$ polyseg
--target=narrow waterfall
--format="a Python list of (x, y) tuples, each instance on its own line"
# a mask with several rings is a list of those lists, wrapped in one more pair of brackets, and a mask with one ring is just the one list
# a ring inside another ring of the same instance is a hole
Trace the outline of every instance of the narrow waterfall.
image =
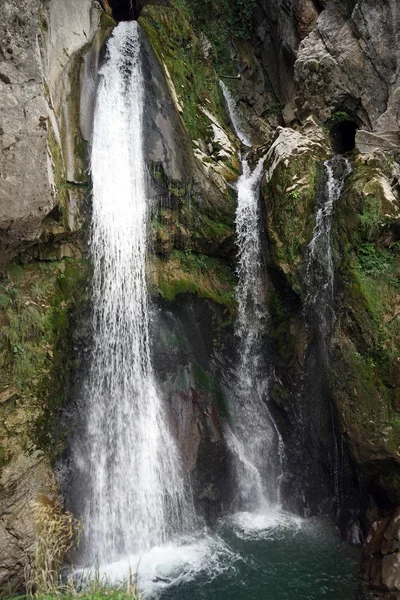
[[(263, 170), (264, 159), (260, 160), (252, 172), (248, 162), (247, 152), (241, 160), (242, 173), (237, 183), (238, 203), (236, 214), (236, 230), (238, 250), (238, 284), (237, 288), (238, 318), (236, 333), (238, 340), (238, 351), (239, 361), (237, 367), (238, 380), (236, 401), (232, 411), (233, 422), (227, 437), (233, 455), (238, 489), (238, 509), (264, 512), (279, 503), (279, 482), (281, 471), (282, 442), (267, 405), (269, 386), (267, 366), (262, 353), (262, 338), (268, 316), (265, 306), (264, 291), (265, 280), (263, 276), (261, 256), (261, 225), (259, 201), (259, 188)], [(241, 127), (240, 117), (234, 99), (222, 81), (221, 87), (233, 127), (238, 137), (245, 146), (251, 146), (251, 141)]]
[(319, 197), (317, 205), (316, 220), (313, 237), (309, 245), (306, 258), (306, 284), (307, 290), (306, 305), (307, 309), (312, 311), (317, 316), (317, 325), (323, 337), (330, 333), (334, 320), (333, 294), (334, 290), (334, 275), (332, 258), (331, 237), (332, 219), (334, 204), (340, 197), (346, 176), (351, 172), (350, 163), (344, 156), (338, 155), (324, 162), (326, 181), (323, 192)]
[[(351, 166), (347, 158), (338, 155), (324, 162), (325, 176), (324, 186), (317, 199), (317, 207), (313, 237), (308, 247), (305, 263), (305, 283), (306, 287), (305, 312), (307, 319), (308, 327), (312, 327), (315, 332), (322, 364), (327, 364), (330, 360), (326, 342), (332, 332), (335, 322), (334, 293), (334, 270), (333, 266), (331, 236), (334, 204), (339, 200), (344, 186), (346, 176), (351, 172)], [(332, 439), (332, 461), (334, 496), (337, 517), (339, 516), (342, 502), (342, 492), (341, 487), (343, 463), (343, 451), (332, 405), (329, 404)]]
[(186, 498), (177, 449), (169, 430), (168, 418), (155, 383), (151, 361), (149, 339), (149, 305), (145, 272), (148, 218), (148, 203), (146, 193), (146, 172), (143, 147), (143, 108), (145, 101), (140, 52), (140, 28), (136, 22), (122, 22), (115, 29), (108, 43), (106, 60), (102, 69), (96, 104), (91, 163), (93, 186), (93, 203), (91, 253), (93, 262), (92, 307), (93, 351), (85, 388), (87, 410), (86, 441), (88, 481), (88, 493), (85, 517), (85, 546), (90, 556), (104, 563), (133, 552), (144, 551), (165, 541), (172, 532), (184, 530), (191, 516), (191, 506)]

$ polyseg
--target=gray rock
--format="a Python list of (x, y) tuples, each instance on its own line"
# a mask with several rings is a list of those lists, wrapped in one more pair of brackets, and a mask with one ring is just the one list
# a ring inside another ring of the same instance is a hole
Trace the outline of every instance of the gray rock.
[(15, 593), (23, 589), (25, 582), (25, 570), (30, 564), (35, 544), (36, 532), (32, 517), (32, 510), (31, 501), (35, 500), (39, 495), (47, 494), (54, 495), (56, 488), (54, 478), (48, 461), (39, 452), (28, 456), (21, 455), (1, 471), (0, 479), (0, 589)]
[(398, 129), (399, 123), (399, 47), (398, 40), (400, 28), (396, 0), (385, 2), (370, 0), (357, 3), (352, 11), (347, 10), (344, 2), (329, 2), (319, 17), (315, 29), (301, 43), (294, 68), (296, 103), (299, 117), (303, 118), (312, 112), (324, 120), (335, 110), (346, 110), (356, 119), (357, 123), (366, 129), (377, 131)]
[[(41, 0), (4, 0), (2, 4), (2, 19), (0, 25), (0, 103), (2, 107), (0, 124), (0, 263), (4, 263), (27, 245), (37, 242), (41, 238), (41, 223), (58, 202), (57, 186), (63, 178), (74, 181), (76, 171), (82, 171), (82, 165), (76, 166), (74, 142), (77, 130), (75, 105), (79, 100), (71, 88), (74, 69), (79, 68), (79, 61), (83, 52), (88, 50), (97, 30), (100, 12), (99, 5), (93, 0), (51, 0), (46, 11)], [(79, 72), (74, 77), (79, 82)], [(49, 134), (51, 141), (48, 145)]]
[(358, 130), (356, 134), (356, 139), (355, 141), (357, 150), (363, 154), (368, 154), (378, 150), (385, 152), (400, 152), (400, 136), (399, 131), (384, 132), (374, 133), (363, 130)]

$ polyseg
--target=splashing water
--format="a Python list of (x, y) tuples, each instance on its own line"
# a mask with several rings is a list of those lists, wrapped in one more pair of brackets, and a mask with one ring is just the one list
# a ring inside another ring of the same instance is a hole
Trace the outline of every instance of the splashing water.
[(85, 520), (87, 554), (103, 563), (134, 552), (143, 551), (163, 542), (174, 532), (185, 530), (193, 516), (190, 502), (186, 498), (177, 449), (169, 430), (167, 416), (155, 383), (150, 356), (149, 337), (149, 310), (145, 271), (147, 240), (148, 210), (145, 163), (143, 151), (143, 121), (144, 85), (140, 59), (140, 29), (136, 22), (121, 22), (108, 43), (106, 62), (102, 69), (95, 114), (91, 162), (93, 185), (93, 204), (91, 250), (94, 268), (92, 298), (93, 352), (85, 389), (87, 401), (86, 451), (90, 493), (86, 503)]
[(351, 172), (351, 167), (349, 162), (344, 156), (338, 155), (324, 162), (324, 166), (326, 173), (326, 183), (317, 206), (316, 221), (313, 237), (309, 245), (306, 260), (306, 281), (307, 289), (306, 306), (316, 312), (321, 333), (326, 336), (330, 332), (334, 318), (333, 298), (334, 290), (334, 273), (332, 257), (331, 239), (332, 219), (334, 204), (341, 196), (346, 176)]
[[(267, 404), (269, 383), (262, 354), (262, 334), (265, 328), (268, 315), (265, 308), (264, 281), (261, 257), (261, 229), (259, 199), (259, 187), (262, 176), (264, 159), (260, 159), (255, 169), (251, 170), (246, 155), (242, 160), (242, 174), (237, 182), (238, 202), (236, 214), (236, 229), (238, 252), (238, 285), (237, 289), (238, 317), (236, 332), (239, 343), (239, 354), (237, 396), (232, 412), (233, 424), (227, 431), (227, 439), (234, 458), (238, 493), (238, 508), (242, 510), (265, 512), (272, 511), (272, 506), (279, 503), (279, 482), (282, 470), (282, 441), (268, 408)], [(243, 133), (235, 102), (225, 85), (221, 81), (221, 87), (233, 126), (238, 136), (245, 145), (252, 145), (248, 137)]]

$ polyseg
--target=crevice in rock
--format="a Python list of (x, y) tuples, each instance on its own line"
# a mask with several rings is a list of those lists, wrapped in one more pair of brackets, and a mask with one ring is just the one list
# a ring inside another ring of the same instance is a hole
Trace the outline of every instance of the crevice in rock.
[(128, 21), (135, 20), (139, 17), (140, 11), (142, 6), (140, 0), (108, 0), (108, 3), (111, 9), (113, 17), (117, 22), (124, 21)]
[(354, 150), (355, 146), (355, 139), (356, 133), (358, 128), (356, 123), (351, 120), (346, 120), (332, 124), (330, 133), (331, 137), (332, 145), (336, 153), (341, 154)]
[(0, 79), (3, 83), (7, 84), (11, 84), (11, 81), (9, 77), (4, 74), (0, 72)]

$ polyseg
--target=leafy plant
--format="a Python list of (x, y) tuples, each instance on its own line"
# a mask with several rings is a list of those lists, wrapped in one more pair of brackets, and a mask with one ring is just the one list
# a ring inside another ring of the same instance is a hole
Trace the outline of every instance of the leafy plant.
[(330, 121), (332, 124), (336, 124), (348, 121), (352, 121), (352, 120), (351, 116), (347, 113), (343, 111), (335, 111), (337, 112), (333, 112), (330, 118)]

